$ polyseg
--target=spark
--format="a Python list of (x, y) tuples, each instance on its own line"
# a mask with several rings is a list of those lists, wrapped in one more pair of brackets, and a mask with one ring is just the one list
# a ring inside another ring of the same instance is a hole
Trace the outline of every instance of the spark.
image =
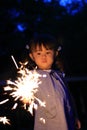
[(42, 117), (41, 116), (40, 120), (44, 125), (46, 122), (44, 118)]
[(8, 99), (2, 101), (1, 100), (0, 105), (5, 103), (10, 100)]
[[(18, 72), (18, 76), (15, 81), (7, 80), (7, 84), (4, 88), (4, 94), (9, 94), (9, 96), (11, 96), (14, 100), (13, 104), (14, 102), (14, 104), (12, 108), (11, 109), (11, 110), (16, 109), (18, 105), (19, 105), (17, 101), (21, 101), (23, 105), (23, 108), (30, 112), (33, 116), (33, 109), (38, 109), (38, 105), (42, 106), (43, 107), (47, 106), (46, 105), (44, 101), (43, 103), (39, 98), (38, 99), (35, 95), (38, 91), (39, 84), (41, 84), (40, 78), (38, 78), (42, 76), (38, 73), (37, 73), (36, 69), (38, 68), (36, 68), (32, 71), (31, 71), (24, 66), (26, 66), (28, 62), (22, 63), (20, 61), (20, 66), (21, 64), (20, 69), (18, 66), (13, 56), (11, 56), (12, 59), (16, 67)], [(10, 120), (6, 118), (6, 116), (2, 117), (0, 117), (0, 122), (3, 122), (3, 124), (10, 124), (9, 120), (10, 122)], [(1, 105), (9, 101), (10, 99), (9, 100), (8, 98), (0, 102), (0, 106)], [(46, 77), (46, 75), (43, 75), (43, 77)], [(44, 121), (43, 121), (44, 123), (46, 122)]]
[(3, 124), (9, 124), (10, 126), (10, 121), (9, 123), (10, 120), (6, 118), (6, 116), (2, 117), (0, 117), (0, 122), (3, 122)]
[[(45, 107), (45, 102), (43, 102), (35, 96), (35, 93), (37, 93), (39, 85), (40, 83), (41, 85), (41, 82), (39, 78), (40, 77), (42, 76), (38, 73), (37, 72), (36, 70), (32, 71), (28, 70), (25, 66), (24, 68), (24, 64), (21, 63), (21, 67), (19, 69), (18, 74), (19, 74), (21, 75), (16, 78), (18, 79), (14, 81), (14, 82), (10, 80), (7, 80), (7, 86), (4, 87), (4, 91), (7, 92), (11, 91), (10, 92), (10, 94), (9, 95), (13, 97), (15, 102), (16, 102), (13, 107), (12, 109), (16, 109), (16, 108), (18, 105), (17, 100), (18, 100), (22, 101), (24, 109), (27, 109), (32, 115), (33, 113), (33, 108), (37, 109), (38, 105), (36, 104), (35, 103), (36, 100), (39, 104), (40, 105), (43, 107)], [(26, 62), (25, 65), (27, 64)], [(28, 109), (27, 107), (28, 105)]]

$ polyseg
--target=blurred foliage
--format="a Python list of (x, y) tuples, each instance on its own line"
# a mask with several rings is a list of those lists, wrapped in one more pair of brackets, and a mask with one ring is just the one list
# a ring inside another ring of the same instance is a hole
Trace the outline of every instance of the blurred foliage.
[[(32, 36), (38, 33), (50, 33), (55, 36), (59, 39), (60, 43), (63, 47), (62, 47), (64, 54), (65, 65), (67, 70), (69, 73), (80, 74), (86, 74), (86, 68), (87, 64), (83, 62), (85, 62), (87, 54), (86, 55), (87, 33), (87, 5), (85, 0), (83, 1), (79, 1), (79, 3), (73, 0), (72, 4), (67, 2), (64, 6), (64, 3), (61, 5), (60, 1), (54, 0), (52, 0), (49, 2), (41, 0), (1, 0), (0, 3), (0, 10), (1, 8), (0, 15), (0, 28), (1, 32), (0, 39), (1, 40), (0, 45), (0, 56), (13, 54), (18, 56), (20, 57), (25, 46)], [(20, 49), (20, 54), (19, 52)], [(2, 65), (3, 67), (3, 62)]]

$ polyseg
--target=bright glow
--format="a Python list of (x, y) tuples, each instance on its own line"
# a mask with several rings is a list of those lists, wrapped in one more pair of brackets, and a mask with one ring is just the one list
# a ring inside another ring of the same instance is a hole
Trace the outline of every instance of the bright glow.
[(9, 124), (10, 126), (10, 121), (9, 123), (10, 120), (6, 118), (6, 116), (2, 117), (0, 117), (0, 122), (2, 122), (4, 124)]
[(17, 25), (17, 29), (22, 32), (25, 30), (26, 30), (26, 26), (22, 23), (18, 24)]
[(43, 0), (44, 3), (51, 2), (53, 1), (51, 0)]
[[(82, 10), (84, 6), (84, 2), (81, 0), (60, 0), (59, 2), (60, 6), (64, 6), (66, 8), (67, 12), (68, 13), (72, 15), (74, 15)], [(76, 5), (78, 6), (75, 6)], [(73, 7), (74, 7), (74, 8), (73, 9)]]
[[(40, 77), (42, 76), (35, 71), (37, 70), (31, 71), (29, 71), (26, 67), (25, 69), (24, 64), (21, 63), (21, 67), (19, 69), (18, 74), (22, 75), (20, 76), (19, 77), (18, 75), (17, 80), (14, 81), (14, 82), (10, 80), (7, 80), (7, 86), (4, 87), (5, 94), (6, 93), (8, 94), (9, 91), (10, 93), (9, 95), (13, 97), (15, 102), (13, 107), (12, 108), (12, 109), (16, 109), (16, 108), (18, 105), (17, 100), (18, 100), (22, 101), (24, 105), (24, 108), (25, 110), (27, 105), (28, 107), (28, 109), (27, 109), (32, 115), (33, 113), (33, 108), (35, 109), (39, 108), (38, 107), (37, 103), (36, 105), (34, 101), (37, 101), (39, 104), (40, 105), (43, 107), (45, 107), (45, 102), (43, 102), (35, 96), (35, 94), (38, 90), (39, 85), (38, 87), (38, 85), (42, 83), (41, 82), (39, 78)], [(2, 103), (6, 103), (4, 102), (6, 101), (2, 102)], [(28, 62), (24, 63), (27, 64), (27, 63)], [(8, 99), (5, 100), (8, 101)], [(44, 79), (44, 74), (43, 77)]]
[(44, 125), (46, 122), (44, 118), (40, 118), (40, 120)]
[(67, 4), (71, 4), (72, 2), (72, 0), (60, 0), (59, 2), (61, 6), (66, 6)]

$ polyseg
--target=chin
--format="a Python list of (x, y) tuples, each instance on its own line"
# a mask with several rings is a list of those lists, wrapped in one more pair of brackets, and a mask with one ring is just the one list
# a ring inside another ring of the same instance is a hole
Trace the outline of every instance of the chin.
[(52, 68), (50, 67), (40, 67), (40, 69), (44, 70), (48, 70)]

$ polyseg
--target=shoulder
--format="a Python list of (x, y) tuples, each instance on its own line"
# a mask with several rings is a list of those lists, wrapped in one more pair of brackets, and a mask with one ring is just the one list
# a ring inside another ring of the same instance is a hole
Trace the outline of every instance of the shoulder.
[(60, 79), (67, 87), (66, 76), (65, 78), (65, 73), (57, 70), (54, 70), (57, 75), (58, 79)]
[(58, 70), (54, 70), (61, 78), (65, 78), (65, 73)]

